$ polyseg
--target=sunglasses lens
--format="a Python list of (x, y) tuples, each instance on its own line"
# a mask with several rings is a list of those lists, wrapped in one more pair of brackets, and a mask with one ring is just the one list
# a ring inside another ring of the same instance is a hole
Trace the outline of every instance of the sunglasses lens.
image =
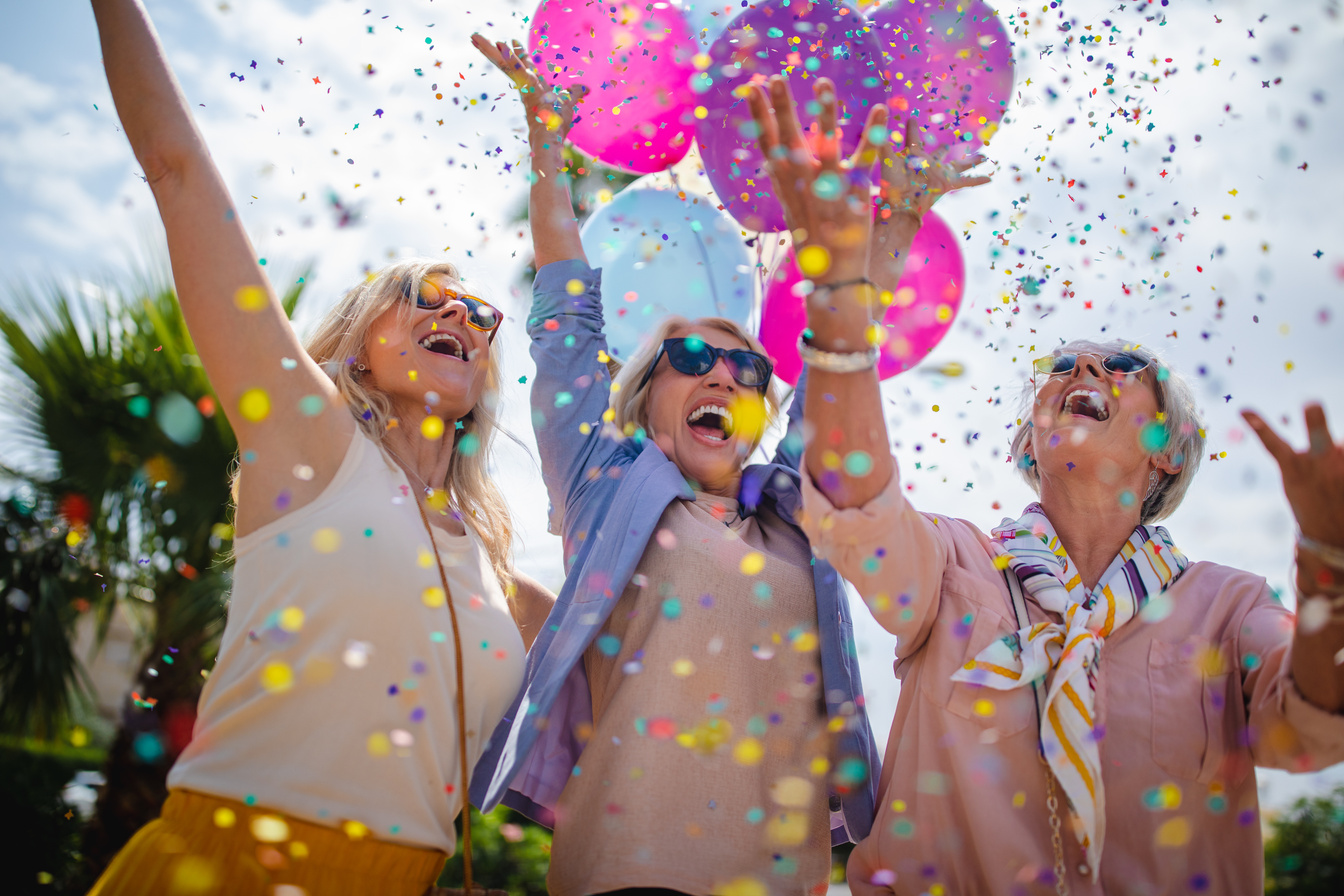
[(1076, 366), (1077, 356), (1073, 354), (1063, 354), (1053, 358), (1053, 363), (1049, 371), (1052, 374), (1065, 373), (1072, 370)]
[(1147, 361), (1131, 354), (1122, 353), (1109, 356), (1104, 360), (1103, 366), (1109, 371), (1114, 373), (1129, 374), (1136, 372), (1147, 366)]
[(713, 366), (717, 359), (712, 349), (700, 339), (684, 339), (675, 341), (668, 339), (665, 344), (667, 355), (670, 363), (678, 371), (687, 375), (698, 376), (708, 372)]
[(417, 307), (423, 309), (430, 309), (440, 307), (444, 304), (446, 300), (443, 293), (438, 286), (428, 280), (422, 280), (417, 298)]
[(751, 387), (761, 387), (768, 381), (772, 371), (772, 366), (768, 360), (754, 351), (744, 350), (732, 350), (728, 355), (734, 377), (740, 384)]
[(499, 311), (491, 306), (472, 297), (463, 296), (463, 299), (469, 307), (469, 322), (478, 329), (489, 331), (499, 326), (501, 319)]

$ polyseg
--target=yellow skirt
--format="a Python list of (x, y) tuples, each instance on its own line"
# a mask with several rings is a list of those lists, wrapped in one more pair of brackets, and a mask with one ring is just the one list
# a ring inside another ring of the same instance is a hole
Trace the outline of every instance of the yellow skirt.
[(231, 800), (183, 790), (171, 791), (158, 818), (140, 829), (114, 859), (88, 896), (130, 896), (134, 894), (177, 896), (344, 896), (348, 894), (400, 894), (421, 896), (436, 880), (448, 856), (441, 851), (373, 840), (363, 827), (349, 822), (344, 829), (325, 827), (286, 817), (281, 813)]

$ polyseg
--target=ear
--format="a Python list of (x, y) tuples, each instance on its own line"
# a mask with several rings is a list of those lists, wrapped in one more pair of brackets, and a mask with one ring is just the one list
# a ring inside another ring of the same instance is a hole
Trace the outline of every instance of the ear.
[(1151, 456), (1151, 461), (1154, 468), (1170, 476), (1175, 475), (1183, 468), (1183, 464), (1176, 462), (1171, 456), (1164, 454), (1159, 454)]

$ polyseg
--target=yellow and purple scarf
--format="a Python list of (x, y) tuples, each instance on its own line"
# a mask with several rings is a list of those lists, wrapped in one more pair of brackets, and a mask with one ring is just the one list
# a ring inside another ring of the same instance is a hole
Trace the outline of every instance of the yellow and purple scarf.
[(1105, 805), (1095, 712), (1095, 695), (1100, 651), (1104, 639), (1133, 618), (1176, 579), (1189, 563), (1162, 526), (1138, 526), (1093, 590), (1087, 590), (1041, 506), (1033, 502), (1017, 521), (1007, 520), (991, 532), (1000, 554), (1025, 591), (1040, 607), (1064, 621), (1038, 623), (992, 643), (951, 677), (955, 680), (1006, 691), (1044, 681), (1047, 693), (1042, 708), (1040, 743), (1046, 761), (1069, 798), (1082, 826), (1077, 831), (1095, 881), (1105, 832)]

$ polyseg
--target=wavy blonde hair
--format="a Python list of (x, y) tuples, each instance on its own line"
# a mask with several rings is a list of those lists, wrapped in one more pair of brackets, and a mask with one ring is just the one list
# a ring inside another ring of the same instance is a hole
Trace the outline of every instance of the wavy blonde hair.
[[(389, 396), (364, 384), (356, 367), (364, 355), (365, 342), (374, 320), (392, 307), (400, 308), (409, 327), (422, 279), (433, 272), (459, 280), (459, 270), (451, 263), (421, 258), (399, 261), (384, 268), (344, 294), (339, 303), (324, 316), (304, 347), (310, 356), (330, 376), (363, 432), (380, 447), (392, 417)], [(494, 436), (499, 427), (496, 410), (502, 382), (498, 332), (488, 354), (485, 390), (475, 406), (462, 418), (454, 436), (456, 444), (469, 434), (478, 439), (475, 452), (454, 451), (443, 486), (453, 508), (472, 517), (493, 568), (506, 593), (512, 593), (512, 522), (504, 497), (489, 474), (489, 459)]]
[[(664, 340), (679, 329), (693, 327), (717, 329), (738, 339), (751, 349), (765, 356), (770, 356), (760, 341), (731, 319), (719, 317), (704, 317), (693, 321), (678, 315), (670, 315), (662, 320), (624, 364), (614, 361), (607, 362), (609, 369), (613, 368), (613, 388), (609, 405), (614, 415), (613, 423), (625, 435), (632, 436), (639, 432), (648, 433), (648, 396), (651, 379), (640, 389), (635, 388), (653, 363)], [(765, 391), (766, 419), (753, 441), (747, 458), (756, 450), (765, 432), (778, 416), (781, 404), (780, 389), (773, 375)]]

